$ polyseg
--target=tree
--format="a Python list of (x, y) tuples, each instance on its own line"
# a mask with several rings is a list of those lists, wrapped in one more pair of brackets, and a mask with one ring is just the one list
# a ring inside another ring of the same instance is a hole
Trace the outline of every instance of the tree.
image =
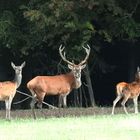
[[(68, 59), (74, 60), (78, 62), (84, 57), (84, 53), (81, 46), (82, 46), (88, 43), (92, 48), (91, 55), (89, 62), (89, 70), (90, 74), (96, 69), (92, 67), (100, 67), (101, 71), (106, 71), (112, 67), (105, 62), (103, 57), (100, 53), (106, 46), (110, 46), (110, 47), (119, 42), (130, 42), (134, 45), (139, 41), (140, 33), (140, 22), (139, 17), (140, 9), (139, 0), (75, 0), (50, 0), (46, 1), (44, 0), (40, 0), (20, 1), (20, 2), (8, 0), (1, 2), (0, 25), (0, 46), (9, 50), (13, 57), (17, 59), (19, 58), (24, 59), (31, 65), (31, 69), (32, 73), (26, 74), (31, 77), (37, 74), (42, 74), (46, 73), (53, 74), (59, 72), (56, 67), (60, 60), (58, 53), (58, 49), (61, 44), (65, 45), (68, 52)], [(62, 68), (62, 73), (64, 70)], [(92, 79), (88, 79), (89, 81)]]

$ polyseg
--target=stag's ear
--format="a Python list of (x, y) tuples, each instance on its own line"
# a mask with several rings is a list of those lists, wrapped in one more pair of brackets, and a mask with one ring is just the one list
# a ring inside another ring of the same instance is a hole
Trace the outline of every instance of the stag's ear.
[(86, 66), (86, 64), (82, 65), (81, 64), (81, 69), (84, 69)]
[(137, 72), (139, 72), (140, 70), (139, 65), (137, 68)]
[(24, 61), (21, 65), (22, 68), (25, 66), (26, 62)]
[(15, 64), (12, 62), (11, 61), (11, 65), (14, 69), (15, 68)]
[(68, 63), (68, 68), (72, 70), (73, 68), (73, 66), (69, 64)]

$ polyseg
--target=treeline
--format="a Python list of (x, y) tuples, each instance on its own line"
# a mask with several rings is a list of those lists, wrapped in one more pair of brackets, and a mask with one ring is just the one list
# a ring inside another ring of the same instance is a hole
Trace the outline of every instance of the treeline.
[(88, 43), (91, 47), (91, 52), (90, 57), (88, 62), (89, 64), (83, 73), (83, 87), (79, 90), (73, 92), (80, 92), (80, 94), (73, 94), (73, 95), (69, 104), (72, 106), (90, 106), (95, 104), (94, 94), (92, 87), (92, 79), (89, 78), (95, 73), (98, 73), (98, 68), (103, 72), (113, 68), (105, 62), (103, 57), (101, 53), (101, 50), (108, 46), (111, 47), (121, 42), (125, 42), (133, 44), (139, 43), (140, 31), (140, 21), (139, 17), (140, 11), (140, 4), (139, 0), (69, 0), (32, 0), (28, 1), (8, 0), (1, 0), (0, 3), (0, 52), (1, 58), (5, 58), (5, 51), (9, 61), (14, 61), (18, 62), (23, 60), (27, 62), (26, 68), (24, 74), (23, 85), (22, 89), (26, 91), (26, 82), (33, 78), (34, 76), (39, 75), (53, 75), (61, 73), (64, 73), (68, 71), (67, 66), (62, 62), (58, 52), (58, 47), (62, 44), (66, 47), (67, 57), (68, 59), (73, 60), (78, 63), (85, 55), (83, 49), (82, 51), (82, 46)]

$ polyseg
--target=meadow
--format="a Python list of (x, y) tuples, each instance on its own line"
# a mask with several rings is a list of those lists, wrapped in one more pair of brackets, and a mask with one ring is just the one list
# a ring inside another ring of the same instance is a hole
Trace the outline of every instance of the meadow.
[(109, 115), (111, 114), (101, 115), (97, 115), (75, 116), (53, 117), (52, 116), (45, 119), (45, 118), (40, 117), (36, 120), (35, 120), (30, 117), (21, 118), (17, 117), (13, 118), (11, 121), (7, 121), (1, 117), (0, 122), (0, 140), (119, 140), (136, 140), (140, 139), (140, 115), (136, 115), (131, 113), (131, 114), (127, 115), (123, 114)]

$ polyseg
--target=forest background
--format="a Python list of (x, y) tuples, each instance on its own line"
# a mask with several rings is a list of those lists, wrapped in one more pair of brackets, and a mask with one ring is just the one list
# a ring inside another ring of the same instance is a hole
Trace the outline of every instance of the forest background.
[[(10, 64), (12, 60), (16, 65), (20, 64), (24, 61), (26, 61), (26, 66), (23, 70), (23, 80), (19, 90), (30, 94), (26, 87), (26, 83), (34, 77), (38, 75), (54, 75), (68, 72), (67, 64), (62, 61), (58, 51), (60, 45), (64, 44), (66, 53), (68, 59), (77, 63), (81, 61), (85, 55), (82, 46), (89, 44), (91, 48), (91, 51), (87, 66), (82, 73), (82, 88), (75, 90), (68, 96), (68, 106), (73, 106), (85, 107), (99, 105), (111, 105), (113, 100), (115, 97), (115, 84), (121, 81), (130, 82), (134, 80), (134, 76), (136, 69), (140, 64), (140, 59), (139, 55), (140, 49), (140, 0), (62, 0), (26, 0), (22, 1), (16, 0), (0, 0), (0, 76), (0, 80), (3, 81), (13, 79), (14, 74)], [(13, 105), (13, 108), (20, 108), (24, 109), (29, 108), (30, 100), (28, 100), (18, 105)], [(58, 102), (58, 97), (49, 97), (44, 100), (56, 106)], [(17, 93), (14, 102), (26, 97)], [(2, 102), (0, 107), (3, 107)]]

